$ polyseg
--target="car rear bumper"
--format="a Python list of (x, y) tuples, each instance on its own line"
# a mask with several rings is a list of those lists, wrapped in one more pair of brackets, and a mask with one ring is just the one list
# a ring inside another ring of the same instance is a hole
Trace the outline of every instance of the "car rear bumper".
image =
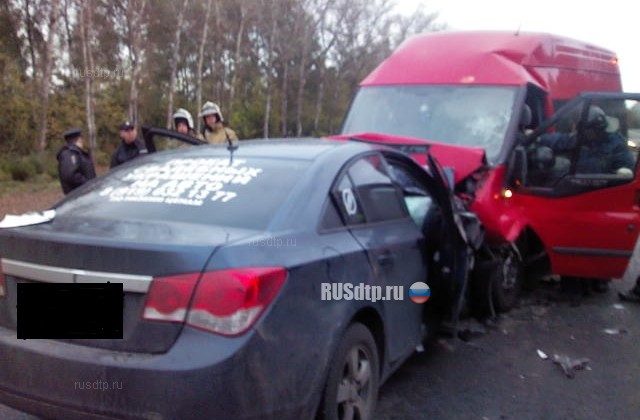
[(0, 403), (46, 418), (75, 419), (101, 419), (114, 418), (162, 420), (166, 419), (265, 418), (308, 418), (312, 416), (309, 405), (300, 399), (289, 398), (270, 384), (279, 378), (269, 378), (269, 370), (263, 369), (251, 349), (255, 333), (232, 339), (215, 336), (186, 327), (171, 350), (164, 354), (140, 354), (117, 352), (48, 340), (17, 340), (15, 331), (0, 328)]

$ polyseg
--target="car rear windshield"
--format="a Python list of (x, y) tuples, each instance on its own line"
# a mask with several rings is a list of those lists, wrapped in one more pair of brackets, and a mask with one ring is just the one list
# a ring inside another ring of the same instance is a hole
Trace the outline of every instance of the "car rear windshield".
[(159, 160), (159, 154), (119, 168), (106, 175), (84, 194), (66, 201), (56, 210), (59, 215), (131, 220), (182, 222), (261, 230), (267, 227), (279, 208), (310, 163), (304, 160), (261, 158), (235, 158), (231, 161), (228, 157), (175, 157)]
[(413, 137), (457, 145), (479, 147), (484, 148), (490, 161), (497, 157), (501, 149), (512, 114), (517, 88), (496, 86), (447, 86), (412, 85), (408, 86), (365, 86), (360, 89), (352, 104), (344, 124), (343, 134), (374, 132)]

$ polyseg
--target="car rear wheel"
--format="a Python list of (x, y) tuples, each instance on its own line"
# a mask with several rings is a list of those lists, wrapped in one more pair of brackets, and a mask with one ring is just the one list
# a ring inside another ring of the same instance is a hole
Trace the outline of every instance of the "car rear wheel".
[(376, 403), (379, 384), (379, 362), (376, 344), (370, 332), (364, 325), (357, 323), (349, 327), (339, 345), (330, 367), (326, 385), (320, 409), (320, 418), (326, 420), (367, 420), (372, 419)]
[(492, 292), (493, 304), (496, 312), (506, 312), (512, 309), (518, 301), (523, 284), (523, 274), (521, 258), (516, 249), (509, 245), (505, 245), (496, 252), (496, 267), (492, 274)]

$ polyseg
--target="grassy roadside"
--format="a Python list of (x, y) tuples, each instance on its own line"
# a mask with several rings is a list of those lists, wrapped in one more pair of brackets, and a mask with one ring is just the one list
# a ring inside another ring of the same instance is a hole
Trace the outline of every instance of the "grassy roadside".
[(48, 177), (32, 179), (28, 182), (10, 181), (5, 181), (0, 183), (0, 220), (7, 214), (19, 214), (31, 211), (39, 211), (47, 208), (54, 204), (63, 197), (59, 182)]

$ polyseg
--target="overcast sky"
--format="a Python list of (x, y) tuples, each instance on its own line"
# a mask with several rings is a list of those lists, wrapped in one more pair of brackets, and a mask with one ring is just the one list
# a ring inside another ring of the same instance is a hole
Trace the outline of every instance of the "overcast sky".
[(639, 4), (632, 0), (606, 0), (597, 2), (593, 0), (574, 1), (552, 0), (538, 0), (532, 1), (510, 0), (395, 0), (401, 12), (410, 13), (421, 5), (426, 13), (439, 12), (439, 22), (447, 23), (450, 29), (469, 30), (477, 29), (486, 30), (517, 30), (535, 32), (546, 32), (570, 37), (606, 48), (617, 53), (622, 76), (623, 88), (626, 92), (640, 92), (640, 40), (637, 34), (640, 19)]

